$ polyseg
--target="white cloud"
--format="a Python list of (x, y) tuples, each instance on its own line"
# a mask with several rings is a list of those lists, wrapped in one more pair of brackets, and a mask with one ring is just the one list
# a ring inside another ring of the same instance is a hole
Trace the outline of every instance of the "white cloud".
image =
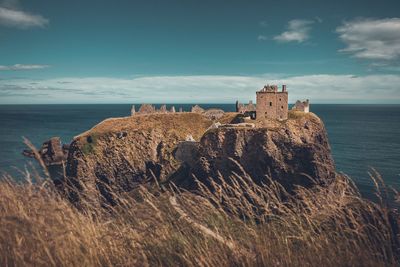
[(33, 70), (42, 69), (50, 67), (49, 65), (45, 65), (29, 64), (14, 64), (16, 65), (8, 66), (0, 65), (0, 71), (6, 71), (13, 70), (11, 71), (26, 70)]
[(309, 39), (310, 35), (311, 25), (315, 22), (312, 20), (295, 19), (288, 22), (287, 30), (273, 38), (275, 41), (282, 42), (291, 42), (295, 41), (296, 42), (301, 43)]
[(88, 78), (66, 78), (42, 80), (14, 79), (0, 80), (0, 103), (135, 103), (232, 103), (236, 100), (247, 101), (255, 98), (255, 91), (267, 83), (274, 84), (287, 84), (289, 92), (289, 101), (293, 102), (298, 99), (308, 98), (314, 103), (400, 103), (400, 75), (369, 75), (365, 76), (343, 75), (330, 75), (326, 74), (297, 76), (278, 76), (272, 74), (257, 76), (156, 76), (140, 77), (128, 79), (96, 77)]
[(347, 22), (345, 22), (339, 27), (336, 30), (340, 38), (347, 46), (347, 47), (338, 51), (345, 52), (352, 54), (355, 58), (374, 60), (396, 60), (400, 59), (400, 18), (389, 18), (385, 19), (359, 19)]
[(47, 25), (49, 21), (47, 19), (40, 15), (31, 14), (23, 11), (2, 7), (0, 7), (0, 25), (6, 26), (9, 27), (14, 27), (23, 29), (35, 27), (43, 27)]

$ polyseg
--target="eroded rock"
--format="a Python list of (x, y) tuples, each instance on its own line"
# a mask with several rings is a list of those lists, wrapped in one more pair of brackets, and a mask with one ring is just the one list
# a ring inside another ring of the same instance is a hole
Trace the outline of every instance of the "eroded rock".
[[(61, 164), (66, 161), (68, 153), (69, 147), (69, 145), (62, 145), (61, 143), (61, 139), (58, 137), (52, 137), (52, 138), (44, 142), (38, 152), (41, 158), (41, 159), (46, 166), (57, 165)], [(23, 155), (27, 157), (35, 158), (35, 153), (31, 150), (24, 150)]]
[(289, 192), (297, 185), (308, 187), (314, 185), (314, 182), (321, 185), (327, 184), (335, 178), (335, 169), (325, 128), (322, 122), (317, 117), (313, 116), (288, 121), (275, 128), (270, 129), (262, 127), (255, 128), (251, 127), (220, 127), (207, 131), (198, 145), (198, 151), (192, 152), (192, 157), (186, 156), (191, 159), (186, 162), (186, 169), (172, 179), (176, 185), (189, 189), (196, 189), (195, 177), (208, 186), (212, 180), (216, 181), (218, 176), (228, 177), (234, 174), (250, 176), (257, 184), (268, 183), (269, 179), (279, 181)]

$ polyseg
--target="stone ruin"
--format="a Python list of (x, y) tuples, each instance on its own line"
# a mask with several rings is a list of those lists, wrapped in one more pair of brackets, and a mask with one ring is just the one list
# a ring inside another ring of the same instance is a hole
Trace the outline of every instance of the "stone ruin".
[(288, 117), (288, 93), (286, 89), (286, 85), (282, 85), (282, 90), (280, 91), (278, 90), (278, 86), (274, 85), (266, 85), (260, 90), (256, 92), (257, 105), (256, 108), (256, 117), (258, 118), (280, 120), (286, 120)]
[(277, 85), (266, 85), (262, 88), (256, 92), (256, 104), (255, 106), (251, 100), (247, 105), (236, 102), (236, 111), (245, 115), (253, 119), (267, 119), (286, 120), (288, 117), (288, 93), (286, 89), (286, 85), (282, 85), (282, 89), (280, 92)]
[[(140, 110), (136, 111), (135, 106), (136, 105), (132, 105), (131, 112), (131, 116), (137, 115), (141, 115), (159, 113), (175, 113), (176, 111), (175, 107), (173, 106), (168, 110), (166, 105), (165, 104), (160, 107), (160, 109), (157, 109), (154, 105), (148, 104), (142, 104), (139, 109)], [(182, 108), (179, 108), (180, 112), (182, 112)]]
[(191, 108), (191, 112), (196, 113), (203, 113), (205, 110), (198, 105), (196, 105)]
[(306, 101), (302, 101), (298, 100), (296, 102), (292, 108), (292, 110), (299, 111), (307, 113), (309, 113), (310, 103), (308, 99)]
[(253, 104), (253, 101), (250, 100), (248, 104), (243, 104), (238, 102), (240, 101), (236, 101), (236, 112), (243, 114), (247, 117), (251, 117), (249, 118), (254, 119), (256, 118), (256, 105)]
[[(157, 114), (164, 113), (176, 113), (176, 111), (175, 106), (172, 106), (169, 111), (164, 103), (160, 108), (161, 109), (157, 109), (154, 105), (148, 104), (142, 104), (137, 112), (134, 105), (132, 105), (131, 112), (131, 116), (140, 115), (152, 114), (159, 113)], [(198, 105), (194, 105), (191, 109), (191, 112), (201, 114), (211, 120), (216, 120), (221, 118), (225, 113), (222, 109), (213, 108), (206, 110), (202, 108)], [(178, 113), (182, 113), (184, 108), (180, 107)]]

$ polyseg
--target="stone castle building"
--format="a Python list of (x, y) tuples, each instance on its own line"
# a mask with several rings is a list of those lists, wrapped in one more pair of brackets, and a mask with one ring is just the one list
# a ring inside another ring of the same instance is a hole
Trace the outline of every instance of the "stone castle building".
[(288, 93), (286, 89), (286, 85), (282, 85), (282, 90), (278, 92), (278, 86), (274, 85), (265, 85), (261, 90), (256, 92), (256, 105), (254, 105), (251, 100), (248, 105), (244, 105), (236, 102), (236, 111), (251, 117), (253, 119), (257, 118), (260, 119), (269, 119), (286, 120), (288, 117)]
[(275, 119), (282, 120), (286, 120), (288, 117), (288, 93), (286, 90), (286, 85), (282, 85), (282, 91), (278, 91), (278, 86), (274, 85), (265, 85), (260, 91), (256, 92), (256, 117), (259, 118)]

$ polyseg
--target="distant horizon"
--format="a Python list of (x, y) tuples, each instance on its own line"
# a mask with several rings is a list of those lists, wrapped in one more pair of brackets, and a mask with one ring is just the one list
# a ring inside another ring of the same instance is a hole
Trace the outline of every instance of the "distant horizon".
[[(43, 105), (137, 105), (139, 108), (141, 104), (161, 105), (213, 105), (235, 105), (235, 102), (231, 103), (225, 102), (227, 103), (219, 102), (212, 103), (212, 102), (207, 103), (203, 102), (183, 103), (149, 103), (145, 102), (147, 103), (35, 103), (31, 104), (29, 103), (11, 104), (13, 103), (7, 104), (0, 104), (0, 106), (15, 106), (22, 105), (20, 106), (27, 105), (34, 105), (38, 106)], [(323, 103), (317, 102), (319, 103), (312, 103), (311, 101), (310, 105), (323, 105), (378, 105), (392, 105), (397, 106), (395, 105), (400, 105), (400, 103)], [(287, 103), (290, 105), (294, 105), (296, 103), (292, 102)], [(247, 102), (243, 104), (247, 104), (249, 102)]]
[(233, 98), (243, 102), (254, 98), (255, 91), (266, 84), (288, 85), (290, 103), (300, 99), (310, 99), (312, 103), (343, 103), (400, 104), (400, 0), (369, 1), (355, 0), (320, 1), (304, 0), (300, 6), (296, 0), (255, 0), (250, 3), (239, 0), (223, 1), (172, 1), (151, 0), (143, 1), (121, 0), (116, 3), (109, 0), (64, 1), (42, 0), (38, 1), (18, 0), (0, 0), (0, 104), (34, 103), (39, 104), (83, 103), (168, 102), (231, 102)]

